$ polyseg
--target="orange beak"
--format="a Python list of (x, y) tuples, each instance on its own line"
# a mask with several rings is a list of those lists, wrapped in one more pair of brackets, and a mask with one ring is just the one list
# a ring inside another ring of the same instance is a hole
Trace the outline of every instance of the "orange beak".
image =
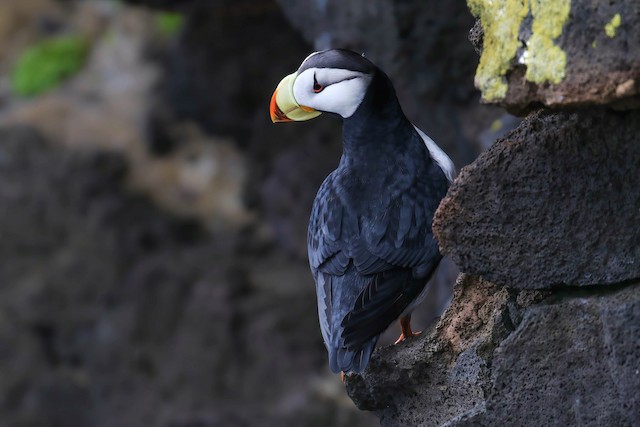
[(278, 89), (276, 89), (273, 94), (271, 98), (270, 105), (270, 116), (273, 123), (284, 122), (290, 122), (294, 120), (288, 118), (284, 112), (280, 108), (277, 103), (277, 99)]
[(278, 85), (272, 96), (270, 103), (270, 114), (271, 120), (275, 123), (281, 122), (302, 121), (309, 120), (316, 117), (322, 113), (309, 107), (298, 104), (293, 93), (293, 86), (298, 73), (293, 73), (283, 78)]

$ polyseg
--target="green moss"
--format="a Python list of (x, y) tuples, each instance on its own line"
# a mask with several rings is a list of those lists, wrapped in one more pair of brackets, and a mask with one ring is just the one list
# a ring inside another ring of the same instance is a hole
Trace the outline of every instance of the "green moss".
[(512, 60), (519, 45), (518, 34), (521, 23), (529, 12), (528, 0), (467, 0), (468, 5), (472, 13), (481, 20), (484, 32), (483, 51), (475, 76), (475, 84), (481, 91), (484, 99), (489, 101), (497, 100), (505, 97), (508, 87), (505, 76), (506, 72), (510, 69)]
[(179, 13), (165, 12), (160, 12), (155, 17), (155, 26), (158, 31), (164, 35), (169, 37), (174, 36), (181, 30), (184, 24), (184, 19), (183, 15)]
[(18, 59), (11, 73), (11, 88), (17, 94), (23, 96), (33, 96), (44, 92), (56, 86), (64, 79), (76, 73), (81, 68), (85, 61), (89, 46), (86, 40), (77, 36), (65, 36), (46, 40), (27, 49)]
[(533, 16), (532, 35), (527, 43), (527, 57), (526, 61), (527, 69), (525, 76), (527, 80), (540, 84), (548, 81), (557, 84), (561, 82), (565, 75), (566, 61), (566, 54), (562, 49), (554, 44), (554, 40), (560, 36), (570, 12), (570, 0), (531, 0), (531, 11)]
[(621, 17), (619, 13), (616, 13), (610, 22), (605, 25), (605, 32), (607, 36), (611, 38), (615, 37), (618, 28), (621, 24)]
[(553, 43), (560, 36), (570, 12), (570, 0), (466, 0), (471, 11), (481, 21), (484, 32), (483, 51), (475, 78), (476, 86), (481, 90), (484, 101), (493, 101), (505, 98), (508, 88), (505, 76), (512, 66), (513, 60), (520, 43), (518, 35), (523, 19), (531, 12), (533, 18), (532, 33), (523, 56), (523, 61), (527, 66), (526, 79), (536, 83), (550, 82), (558, 83), (565, 77), (566, 53)]

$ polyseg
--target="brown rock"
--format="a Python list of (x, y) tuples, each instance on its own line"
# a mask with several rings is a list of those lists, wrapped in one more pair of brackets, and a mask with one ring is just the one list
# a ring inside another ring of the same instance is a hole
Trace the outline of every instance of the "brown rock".
[(640, 228), (638, 224), (638, 208), (640, 204), (640, 146), (636, 138), (640, 131), (640, 111), (619, 113), (601, 110), (555, 113), (537, 113), (526, 119), (521, 126), (495, 145), (462, 171), (437, 211), (434, 221), (434, 229), (444, 253), (450, 255), (463, 272), (482, 275), (493, 282), (523, 289), (538, 289), (562, 284), (571, 285), (611, 284), (640, 277)]

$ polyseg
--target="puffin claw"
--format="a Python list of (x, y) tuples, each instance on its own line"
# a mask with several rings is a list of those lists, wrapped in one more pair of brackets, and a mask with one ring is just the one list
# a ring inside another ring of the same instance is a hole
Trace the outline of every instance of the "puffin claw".
[(423, 333), (421, 332), (423, 331), (420, 331), (416, 332), (411, 332), (407, 335), (406, 336), (404, 332), (400, 334), (399, 338), (394, 342), (394, 345), (396, 345), (404, 341), (408, 338), (410, 338), (418, 336)]
[(401, 331), (400, 337), (395, 341), (394, 346), (404, 341), (408, 338), (415, 337), (421, 334), (422, 331), (417, 332), (413, 332), (410, 325), (411, 315), (409, 315), (400, 317), (400, 321)]

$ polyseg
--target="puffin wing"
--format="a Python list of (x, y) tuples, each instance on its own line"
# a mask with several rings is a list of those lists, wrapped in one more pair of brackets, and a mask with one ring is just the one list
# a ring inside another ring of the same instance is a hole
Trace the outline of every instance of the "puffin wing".
[(386, 327), (403, 313), (414, 299), (418, 297), (442, 258), (431, 228), (431, 224), (435, 207), (423, 193), (410, 190), (395, 198), (390, 204), (383, 215), (363, 220), (363, 226), (369, 230), (362, 235), (366, 237), (366, 257), (353, 259), (363, 274), (371, 275), (371, 280), (358, 296), (353, 307), (343, 320), (341, 325), (342, 329), (343, 346), (349, 349), (359, 348), (373, 337), (379, 335)]
[(355, 298), (361, 289), (356, 289), (358, 284), (342, 280), (350, 261), (346, 251), (352, 238), (358, 231), (357, 218), (353, 218), (345, 208), (340, 199), (331, 173), (322, 184), (315, 199), (310, 218), (307, 240), (309, 262), (316, 286), (319, 321), (324, 341), (330, 351), (333, 341), (333, 329), (340, 324), (341, 319), (336, 322), (334, 316), (339, 316), (342, 310), (334, 310), (334, 304), (340, 304), (342, 298), (347, 297), (341, 292), (334, 292), (336, 287), (350, 286)]
[[(433, 199), (426, 196), (432, 190), (428, 182), (419, 182), (390, 200), (385, 207), (375, 206), (376, 212), (359, 214), (342, 202), (330, 175), (320, 189), (313, 208), (308, 233), (309, 260), (316, 283), (320, 323), (325, 343), (331, 343), (335, 328), (341, 329), (341, 346), (355, 350), (380, 333), (397, 318), (420, 293), (441, 259), (430, 225), (438, 202), (443, 195)], [(343, 275), (351, 263), (365, 280), (353, 284), (354, 289), (341, 289), (352, 284), (337, 278)], [(334, 287), (339, 283), (341, 287), (338, 299)]]

